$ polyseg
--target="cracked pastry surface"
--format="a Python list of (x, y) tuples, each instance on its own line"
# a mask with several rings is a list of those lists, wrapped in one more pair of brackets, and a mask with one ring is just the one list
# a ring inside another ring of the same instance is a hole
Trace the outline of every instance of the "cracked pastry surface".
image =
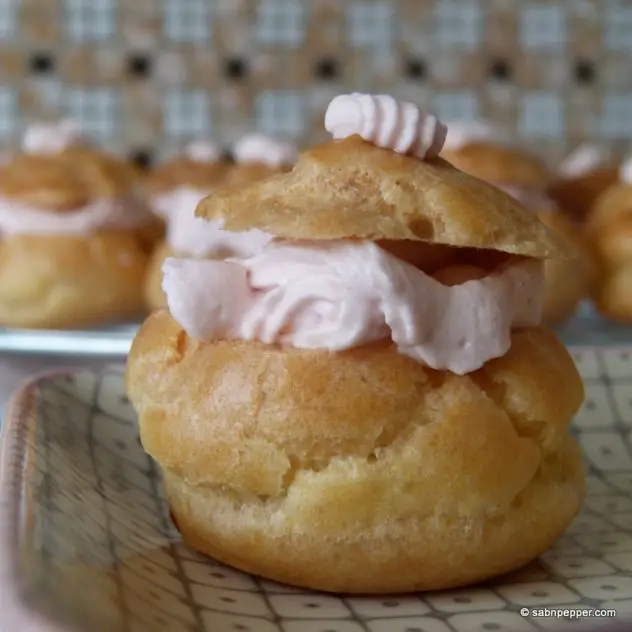
[(559, 256), (561, 252), (574, 253), (565, 242), (549, 232), (539, 221), (524, 213), (524, 207), (497, 189), (458, 170), (442, 159), (418, 161), (372, 145), (356, 136), (329, 142), (302, 153), (291, 173), (274, 176), (248, 187), (224, 187), (198, 205), (197, 215), (210, 220), (222, 219), (227, 230), (238, 231), (256, 228), (279, 237), (298, 239), (333, 239), (348, 238), (428, 241), (432, 243), (493, 249), (535, 257)]
[(567, 434), (567, 423), (582, 401), (583, 389), (567, 351), (553, 335), (541, 327), (514, 333), (510, 352), (465, 377), (428, 369), (398, 353), (388, 341), (333, 354), (240, 342), (202, 343), (188, 336), (165, 310), (150, 316), (133, 345), (127, 371), (127, 391), (139, 415), (143, 445), (164, 469), (167, 492), (180, 529), (190, 543), (219, 560), (257, 574), (298, 585), (337, 591), (378, 592), (444, 588), (480, 580), (528, 562), (561, 534), (582, 500), (583, 474), (578, 448)]

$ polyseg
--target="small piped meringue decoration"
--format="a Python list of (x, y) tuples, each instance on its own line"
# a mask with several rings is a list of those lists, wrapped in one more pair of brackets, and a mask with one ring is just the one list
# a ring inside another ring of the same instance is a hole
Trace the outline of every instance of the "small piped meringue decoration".
[(619, 176), (622, 182), (628, 184), (632, 184), (632, 156), (624, 161), (621, 165), (619, 171)]
[(558, 168), (559, 174), (565, 177), (578, 177), (586, 174), (600, 166), (605, 160), (605, 152), (597, 146), (585, 143), (579, 146), (564, 159)]
[(456, 150), (475, 142), (492, 142), (496, 144), (506, 141), (504, 135), (500, 133), (498, 129), (490, 123), (482, 120), (473, 120), (469, 121), (456, 121), (447, 123), (447, 135), (444, 145), (444, 149)]
[(414, 155), (420, 159), (437, 157), (444, 145), (447, 129), (436, 117), (424, 112), (413, 103), (399, 101), (388, 95), (376, 95), (354, 93), (335, 97), (330, 103), (326, 111), (324, 124), (327, 131), (331, 133), (334, 139), (343, 139), (357, 134), (365, 140), (385, 149), (390, 149), (398, 153)]
[(84, 143), (85, 139), (81, 133), (79, 128), (72, 120), (64, 120), (54, 123), (41, 123), (35, 124), (28, 128), (24, 136), (22, 146), (25, 153), (32, 154), (52, 155), (60, 152), (73, 146)]
[(432, 368), (464, 374), (479, 368), (490, 359), (504, 355), (510, 347), (512, 328), (535, 326), (540, 320), (543, 273), (542, 262), (529, 259), (505, 264), (488, 274), (479, 269), (444, 269), (440, 281), (388, 253), (372, 242), (337, 241), (292, 243), (271, 241), (254, 258), (219, 261), (168, 258), (163, 265), (163, 286), (171, 315), (193, 337), (206, 341), (237, 339), (308, 349), (345, 350), (390, 337), (401, 353)]
[(185, 154), (188, 159), (194, 162), (205, 163), (209, 163), (217, 161), (220, 157), (221, 153), (219, 147), (214, 143), (210, 141), (195, 141), (186, 146)]
[(297, 158), (297, 149), (292, 144), (277, 140), (262, 134), (252, 134), (244, 137), (237, 142), (233, 147), (232, 152), (236, 163), (241, 164), (248, 164), (257, 163), (266, 165), (272, 168), (277, 168), (293, 165)]

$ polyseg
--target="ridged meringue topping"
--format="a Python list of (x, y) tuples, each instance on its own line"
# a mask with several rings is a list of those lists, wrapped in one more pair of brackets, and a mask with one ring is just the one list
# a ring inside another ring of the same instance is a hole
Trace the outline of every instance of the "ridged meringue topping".
[(393, 96), (354, 93), (336, 96), (328, 106), (325, 116), (325, 127), (332, 135), (334, 139), (341, 139), (356, 135), (377, 146), (403, 154), (413, 155), (419, 158), (431, 158), (437, 156), (443, 147), (447, 132), (446, 127), (434, 116), (423, 111), (413, 103), (396, 100)]

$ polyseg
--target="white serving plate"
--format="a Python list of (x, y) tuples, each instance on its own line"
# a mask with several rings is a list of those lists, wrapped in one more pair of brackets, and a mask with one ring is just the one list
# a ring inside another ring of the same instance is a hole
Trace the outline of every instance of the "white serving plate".
[[(520, 615), (521, 608), (595, 608), (616, 610), (617, 631), (632, 631), (632, 579), (632, 349), (575, 349), (574, 354), (587, 388), (587, 401), (573, 424), (587, 458), (589, 489), (584, 511), (557, 545), (529, 567), (486, 584), (461, 590), (393, 597), (354, 597), (318, 594), (273, 583), (227, 568), (188, 550), (171, 524), (158, 473), (140, 447), (134, 414), (126, 398), (121, 367), (51, 374), (32, 380), (14, 395), (5, 419), (0, 464), (0, 629), (5, 632), (511, 632), (569, 629), (564, 619)], [(584, 619), (588, 630), (597, 630), (606, 619)], [(570, 630), (586, 629), (574, 620)]]

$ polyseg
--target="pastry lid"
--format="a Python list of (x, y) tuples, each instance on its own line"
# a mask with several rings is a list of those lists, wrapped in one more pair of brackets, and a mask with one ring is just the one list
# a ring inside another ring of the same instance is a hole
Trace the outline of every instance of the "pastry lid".
[(153, 196), (168, 192), (181, 187), (189, 187), (202, 190), (210, 190), (224, 182), (231, 166), (223, 162), (197, 162), (184, 155), (173, 158), (157, 167), (147, 175), (144, 187), (149, 194)]
[(78, 145), (65, 148), (57, 153), (20, 153), (0, 166), (0, 196), (31, 207), (54, 211), (70, 211), (85, 205), (93, 200), (114, 198), (128, 194), (138, 182), (138, 174), (133, 165), (124, 162), (95, 147), (87, 145)]
[(229, 164), (222, 159), (220, 150), (214, 143), (206, 141), (198, 141), (187, 146), (184, 152), (159, 165), (145, 177), (144, 188), (150, 196), (156, 196), (183, 187), (204, 190), (211, 190), (224, 182), (229, 171)]
[(460, 171), (441, 158), (421, 159), (376, 146), (356, 134), (346, 138), (325, 143), (302, 153), (294, 169), (287, 174), (277, 175), (244, 187), (223, 187), (200, 203), (195, 214), (210, 220), (223, 219), (225, 229), (235, 231), (258, 229), (279, 237), (295, 239), (331, 239), (354, 238), (373, 240), (414, 240), (460, 247), (475, 247), (539, 258), (574, 256), (574, 251), (567, 242), (549, 231), (534, 214), (502, 191)]

